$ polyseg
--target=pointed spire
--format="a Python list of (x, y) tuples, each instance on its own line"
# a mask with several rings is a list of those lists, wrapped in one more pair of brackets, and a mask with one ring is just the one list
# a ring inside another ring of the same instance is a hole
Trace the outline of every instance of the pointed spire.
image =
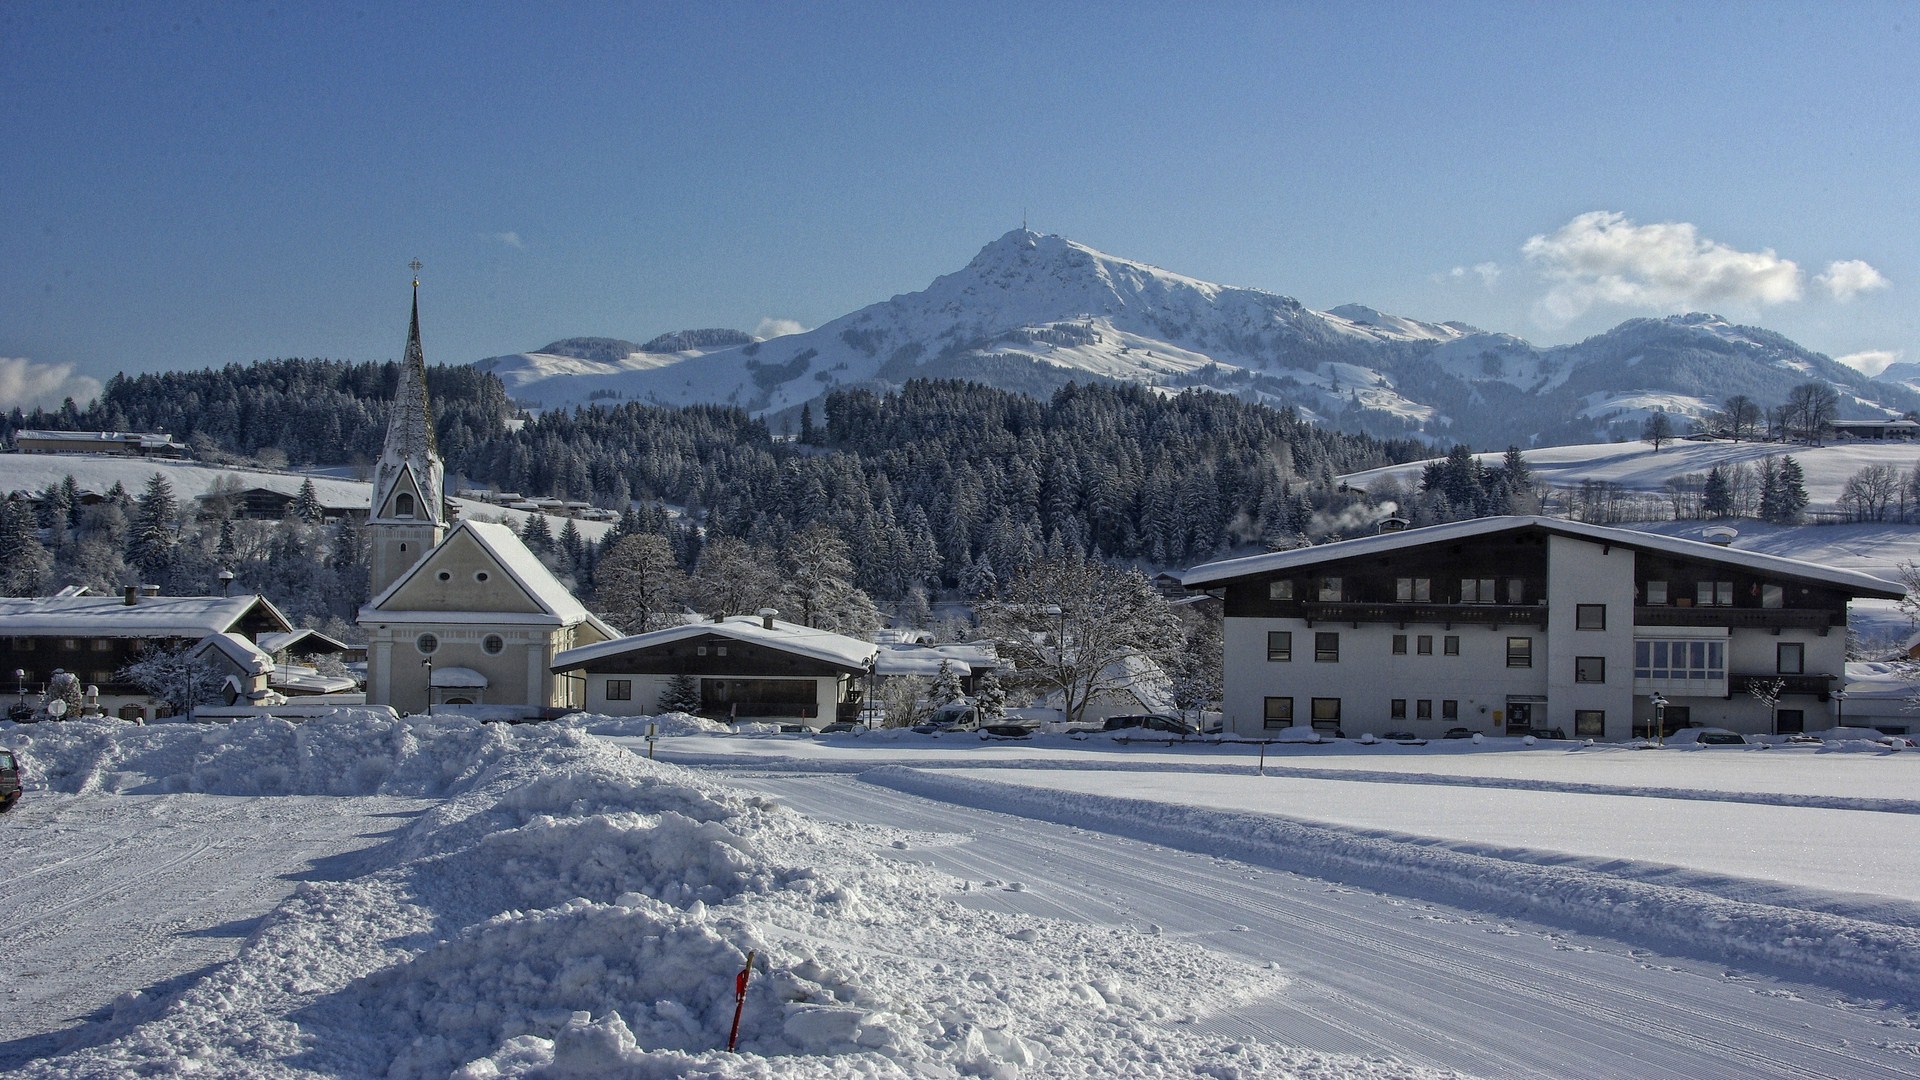
[[(409, 475), (422, 505), (414, 517), (437, 523), (443, 520), (442, 505), (443, 466), (438, 454), (427, 387), (425, 364), (419, 326), (418, 277), (414, 280), (409, 332), (382, 453), (375, 475), (372, 513), (378, 519), (391, 511), (390, 501), (396, 486)], [(420, 265), (416, 259), (410, 266), (417, 275)]]

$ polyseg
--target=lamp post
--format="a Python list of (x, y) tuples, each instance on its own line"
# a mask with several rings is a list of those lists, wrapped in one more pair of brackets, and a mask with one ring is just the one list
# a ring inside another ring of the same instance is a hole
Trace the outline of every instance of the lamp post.
[(1836, 704), (1836, 727), (1845, 727), (1844, 718), (1844, 703), (1848, 696), (1847, 692), (1843, 690), (1836, 690), (1830, 694)]
[(433, 660), (429, 657), (422, 661), (426, 673), (425, 688), (427, 716), (433, 716)]
[(1062, 607), (1056, 604), (1051, 604), (1042, 609), (1043, 613), (1054, 619), (1056, 631), (1055, 639), (1056, 651), (1056, 677), (1061, 685), (1063, 712), (1069, 721), (1076, 719), (1071, 712), (1071, 697), (1065, 672), (1064, 649), (1064, 627), (1065, 613)]
[(1660, 693), (1656, 692), (1651, 695), (1650, 700), (1653, 710), (1654, 737), (1656, 746), (1663, 746), (1664, 738), (1664, 713), (1668, 702)]

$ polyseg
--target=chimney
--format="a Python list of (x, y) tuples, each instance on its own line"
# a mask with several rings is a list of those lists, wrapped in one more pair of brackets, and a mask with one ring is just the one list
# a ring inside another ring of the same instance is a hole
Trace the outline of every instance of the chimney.
[(158, 597), (161, 592), (160, 586), (156, 584), (143, 584), (140, 586), (141, 596), (149, 598)]
[(127, 585), (124, 590), (124, 606), (136, 606), (139, 598), (140, 590), (137, 585)]
[(774, 630), (774, 619), (780, 613), (775, 609), (769, 607), (760, 609), (757, 614), (761, 617), (764, 629), (769, 630)]

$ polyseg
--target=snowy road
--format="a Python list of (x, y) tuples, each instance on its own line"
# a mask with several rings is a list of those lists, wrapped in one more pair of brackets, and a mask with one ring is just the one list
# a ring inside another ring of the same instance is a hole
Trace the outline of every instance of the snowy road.
[(1182, 935), (1219, 949), (1274, 963), (1295, 981), (1286, 995), (1209, 1022), (1215, 1029), (1238, 1036), (1337, 1052), (1386, 1055), (1493, 1077), (1672, 1078), (1749, 1077), (1909, 1078), (1920, 1072), (1920, 1017), (1834, 992), (1536, 925), (1055, 824), (956, 807), (862, 782), (852, 775), (736, 774), (726, 780), (777, 795), (798, 810), (826, 819), (867, 822), (952, 835), (904, 853), (972, 884), (965, 898), (976, 906)]
[[(327, 876), (329, 862), (372, 844), (428, 803), (416, 799), (299, 797), (243, 798), (202, 795), (71, 795), (38, 791), (0, 821), (6, 856), (0, 863), (0, 945), (5, 977), (0, 982), (0, 1069), (107, 1035), (116, 997), (136, 990), (159, 1002), (209, 968), (233, 958), (255, 922), (311, 876)], [(144, 1010), (138, 1000), (121, 1004), (122, 1019), (138, 1019)]]

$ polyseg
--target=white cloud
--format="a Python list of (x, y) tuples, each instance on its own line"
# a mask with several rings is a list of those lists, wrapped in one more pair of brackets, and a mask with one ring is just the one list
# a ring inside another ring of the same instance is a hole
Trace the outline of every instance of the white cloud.
[(67, 397), (72, 397), (77, 403), (84, 404), (98, 395), (102, 387), (101, 381), (88, 376), (74, 374), (72, 364), (38, 364), (26, 358), (0, 358), (0, 409), (20, 408), (27, 411), (39, 406), (56, 407)]
[(801, 333), (809, 329), (795, 320), (770, 317), (763, 317), (753, 332), (756, 337), (767, 339)]
[(1900, 361), (1902, 352), (1893, 350), (1869, 350), (1836, 357), (1836, 361), (1870, 376), (1876, 376), (1891, 365)]
[(1484, 287), (1492, 288), (1503, 272), (1501, 266), (1494, 262), (1482, 262), (1470, 267), (1464, 266), (1456, 266), (1447, 271), (1444, 277), (1457, 282), (1466, 280), (1471, 275), (1477, 276)]
[(1814, 281), (1827, 289), (1836, 300), (1844, 303), (1852, 301), (1860, 294), (1872, 290), (1886, 288), (1891, 284), (1879, 271), (1863, 260), (1847, 260), (1830, 262), (1825, 273), (1817, 276)]
[(515, 231), (506, 231), (490, 234), (493, 239), (507, 247), (518, 250), (524, 250), (525, 245), (519, 234)]
[(1676, 311), (1727, 304), (1766, 305), (1799, 300), (1803, 276), (1798, 266), (1770, 249), (1747, 253), (1699, 236), (1694, 224), (1679, 222), (1637, 225), (1618, 212), (1596, 211), (1578, 215), (1554, 233), (1532, 236), (1521, 251), (1553, 284), (1536, 306), (1536, 317), (1549, 324), (1564, 325), (1599, 304)]

